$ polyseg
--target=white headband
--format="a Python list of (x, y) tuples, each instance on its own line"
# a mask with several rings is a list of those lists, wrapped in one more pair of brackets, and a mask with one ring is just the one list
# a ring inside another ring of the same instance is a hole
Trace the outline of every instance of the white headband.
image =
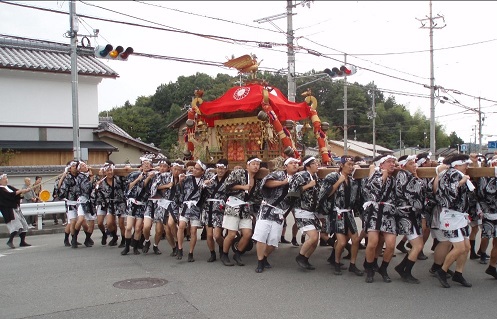
[(247, 165), (248, 165), (253, 162), (255, 162), (253, 161), (262, 162), (262, 160), (256, 157), (257, 158), (250, 159), (252, 160), (247, 161)]
[(184, 167), (185, 166), (178, 163), (174, 162), (170, 165), (173, 167), (177, 166), (183, 169)]
[(405, 159), (398, 162), (400, 166), (403, 166), (407, 164), (407, 162), (411, 161), (416, 159), (416, 155), (411, 155), (409, 156)]
[(206, 171), (207, 167), (206, 165), (199, 160), (198, 159), (196, 163), (201, 167), (203, 171)]
[(227, 166), (223, 164), (216, 164), (216, 167), (219, 168), (227, 168)]
[(295, 162), (299, 163), (300, 161), (298, 159), (291, 157), (290, 157), (286, 159), (284, 163), (285, 167), (287, 165), (291, 162)]
[(102, 168), (103, 170), (107, 170), (111, 169), (109, 170), (113, 170), (115, 169), (115, 165), (111, 164), (105, 164)]
[(316, 160), (316, 158), (312, 156), (310, 157), (303, 162), (303, 166), (304, 166), (308, 163), (314, 160)]
[(152, 159), (148, 157), (141, 157), (139, 158), (141, 162), (152, 162)]
[(472, 162), (472, 161), (468, 159), (469, 160), (461, 161), (463, 160), (458, 160), (451, 163), (451, 167), (454, 167), (458, 165), (471, 164)]
[(396, 161), (396, 157), (395, 157), (391, 155), (387, 155), (383, 157), (376, 161), (375, 164), (376, 166), (380, 166), (382, 164), (386, 161), (390, 159), (395, 159)]
[(7, 177), (7, 174), (3, 173), (5, 174), (2, 174), (0, 175), (0, 179), (4, 179), (2, 178)]
[(81, 163), (78, 161), (71, 161), (68, 166), (70, 167), (74, 165), (78, 165), (77, 166)]
[(427, 156), (423, 158), (420, 158), (417, 162), (418, 166), (420, 166), (424, 164), (426, 162), (427, 162), (428, 159), (429, 161), (432, 154), (430, 151)]

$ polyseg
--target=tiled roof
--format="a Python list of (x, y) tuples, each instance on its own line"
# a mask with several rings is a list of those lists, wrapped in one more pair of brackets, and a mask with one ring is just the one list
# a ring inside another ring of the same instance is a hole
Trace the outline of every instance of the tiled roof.
[[(9, 149), (16, 150), (73, 150), (73, 141), (22, 141), (14, 140), (10, 141), (6, 140), (2, 140), (0, 143), (0, 148), (5, 150)], [(97, 151), (98, 150), (115, 151), (118, 149), (113, 146), (107, 143), (100, 141), (80, 141), (80, 148), (86, 148)]]
[(100, 117), (99, 120), (99, 125), (97, 129), (92, 132), (97, 133), (108, 132), (117, 135), (138, 144), (143, 146), (149, 151), (156, 152), (160, 152), (160, 148), (157, 147), (152, 143), (149, 144), (144, 142), (139, 138), (134, 138), (130, 135), (124, 130), (117, 125), (113, 123), (112, 117)]
[[(71, 62), (70, 45), (59, 43), (0, 35), (0, 69), (14, 69), (71, 74)], [(78, 74), (91, 76), (110, 77), (115, 78), (119, 76), (117, 73), (95, 57), (91, 47), (78, 47), (78, 58), (77, 60)]]

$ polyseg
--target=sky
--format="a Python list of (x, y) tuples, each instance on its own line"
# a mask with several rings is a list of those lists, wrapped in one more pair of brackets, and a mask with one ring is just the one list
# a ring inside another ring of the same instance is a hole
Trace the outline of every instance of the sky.
[[(296, 75), (313, 70), (317, 72), (343, 64), (345, 52), (347, 62), (356, 66), (359, 71), (347, 80), (365, 85), (373, 81), (386, 97), (393, 95), (397, 103), (405, 105), (411, 113), (420, 111), (430, 119), (430, 58), (429, 1), (317, 1), (302, 6), (300, 1), (296, 1), (292, 19), (296, 46)], [(76, 1), (76, 14), (180, 31), (173, 32), (103, 21), (80, 16), (78, 35), (92, 35), (94, 29), (99, 29), (98, 37), (89, 37), (92, 46), (109, 44), (133, 47), (136, 52), (201, 61), (223, 63), (233, 56), (237, 57), (247, 54), (255, 54), (261, 62), (259, 70), (288, 70), (286, 38), (287, 17), (259, 24), (256, 20), (286, 13), (286, 1)], [(453, 130), (466, 142), (475, 140), (475, 129), (478, 134), (478, 113), (467, 109), (481, 110), (483, 119), (482, 142), (497, 141), (497, 18), (497, 1), (432, 1), (432, 14), (437, 24), (433, 32), (433, 58), (435, 85), (441, 87), (437, 95), (444, 96), (435, 100), (435, 117), (449, 135)], [(179, 76), (189, 76), (200, 72), (215, 77), (219, 72), (236, 76), (237, 70), (223, 67), (181, 62), (171, 59), (157, 59), (131, 55), (127, 61), (103, 61), (120, 75), (117, 79), (104, 79), (99, 86), (99, 110), (103, 111), (124, 105), (127, 100), (134, 105), (137, 97), (153, 95), (161, 84), (175, 83)], [(64, 35), (69, 29), (69, 15), (13, 6), (0, 1), (0, 34), (68, 43)], [(60, 11), (69, 12), (69, 1), (17, 1), (17, 3)], [(272, 42), (272, 48), (259, 48), (261, 42)], [(319, 57), (307, 52), (317, 52)], [(438, 102), (446, 97), (446, 103)]]

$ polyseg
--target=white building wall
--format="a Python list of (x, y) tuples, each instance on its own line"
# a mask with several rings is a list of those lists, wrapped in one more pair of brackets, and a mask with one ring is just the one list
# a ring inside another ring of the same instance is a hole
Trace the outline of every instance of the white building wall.
[[(61, 74), (29, 71), (9, 70), (1, 69), (0, 74), (0, 125), (37, 127), (41, 126), (64, 127), (73, 127), (72, 113), (72, 97), (71, 74)], [(98, 124), (98, 85), (101, 81), (102, 77), (92, 77), (78, 75), (78, 101), (79, 123), (80, 128), (85, 127), (97, 128)]]

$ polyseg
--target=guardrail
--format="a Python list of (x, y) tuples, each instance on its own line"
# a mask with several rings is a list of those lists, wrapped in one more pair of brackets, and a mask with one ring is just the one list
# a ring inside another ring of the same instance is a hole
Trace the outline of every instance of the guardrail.
[(38, 231), (42, 229), (42, 219), (45, 214), (66, 213), (65, 201), (57, 201), (53, 202), (28, 203), (21, 203), (20, 205), (21, 210), (24, 216), (34, 216), (34, 215), (38, 216), (37, 221), (37, 225)]

